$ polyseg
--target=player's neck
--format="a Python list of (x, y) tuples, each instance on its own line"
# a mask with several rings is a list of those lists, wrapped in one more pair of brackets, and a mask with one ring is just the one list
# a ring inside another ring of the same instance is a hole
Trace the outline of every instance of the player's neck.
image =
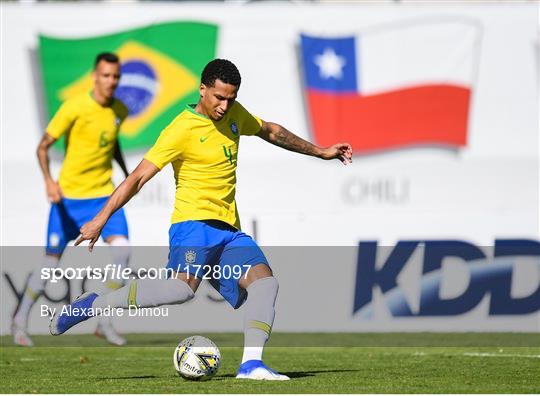
[(107, 97), (103, 95), (99, 94), (95, 89), (91, 91), (91, 95), (94, 100), (100, 105), (106, 107), (106, 106), (110, 106), (113, 100), (113, 97)]
[(203, 108), (200, 102), (200, 100), (195, 107), (194, 109), (197, 113), (202, 115), (206, 117), (206, 118), (210, 118), (206, 112)]

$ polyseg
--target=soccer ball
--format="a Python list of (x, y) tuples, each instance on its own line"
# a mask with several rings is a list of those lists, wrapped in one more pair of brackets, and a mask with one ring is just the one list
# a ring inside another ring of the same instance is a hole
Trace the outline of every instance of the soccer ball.
[(221, 363), (221, 355), (217, 346), (210, 339), (200, 336), (192, 336), (183, 340), (175, 349), (173, 358), (174, 366), (178, 374), (182, 377), (189, 380), (209, 380), (218, 370)]

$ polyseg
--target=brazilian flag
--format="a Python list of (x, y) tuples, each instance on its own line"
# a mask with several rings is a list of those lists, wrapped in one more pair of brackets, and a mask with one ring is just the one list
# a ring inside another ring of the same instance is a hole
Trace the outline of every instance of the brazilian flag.
[(216, 25), (193, 22), (172, 22), (143, 27), (114, 34), (78, 39), (63, 39), (44, 36), (39, 36), (39, 54), (42, 71), (45, 98), (48, 118), (52, 117), (63, 101), (75, 95), (91, 91), (93, 84), (91, 75), (95, 56), (102, 51), (114, 52), (120, 57), (122, 76), (115, 95), (126, 104), (129, 110), (129, 116), (122, 125), (120, 135), (121, 145), (124, 150), (142, 150), (152, 146), (162, 129), (167, 126), (182, 109), (185, 104), (197, 102), (200, 73), (206, 64), (215, 57), (217, 34), (218, 29)]

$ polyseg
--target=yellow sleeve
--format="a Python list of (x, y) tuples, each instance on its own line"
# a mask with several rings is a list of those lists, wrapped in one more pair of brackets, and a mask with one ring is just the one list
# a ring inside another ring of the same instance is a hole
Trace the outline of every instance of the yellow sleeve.
[(77, 115), (75, 107), (69, 101), (65, 101), (61, 106), (56, 113), (49, 123), (46, 129), (47, 134), (51, 136), (56, 139), (58, 139), (65, 133), (70, 130), (76, 119)]
[(240, 125), (239, 126), (240, 135), (251, 136), (256, 134), (261, 130), (262, 122), (260, 118), (256, 116), (249, 113), (240, 103), (236, 102), (238, 106), (239, 121)]
[(163, 130), (153, 147), (148, 151), (144, 157), (147, 160), (151, 162), (161, 170), (166, 165), (175, 160), (180, 158), (186, 146), (189, 132), (184, 128), (178, 128), (177, 124), (173, 122)]

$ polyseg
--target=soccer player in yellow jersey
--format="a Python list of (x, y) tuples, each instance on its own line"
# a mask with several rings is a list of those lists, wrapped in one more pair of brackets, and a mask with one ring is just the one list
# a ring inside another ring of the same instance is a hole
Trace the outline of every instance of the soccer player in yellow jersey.
[[(49, 268), (56, 267), (68, 242), (79, 236), (79, 228), (99, 212), (114, 189), (112, 181), (112, 158), (116, 160), (127, 177), (128, 173), (117, 140), (120, 126), (129, 113), (127, 107), (114, 96), (120, 77), (120, 65), (118, 57), (111, 53), (101, 53), (96, 57), (93, 75), (94, 83), (92, 91), (65, 101), (50, 122), (38, 146), (37, 154), (44, 179), (48, 198), (51, 203), (48, 225), (46, 251), (43, 266)], [(22, 300), (14, 316), (13, 327), (14, 342), (19, 345), (32, 346), (32, 341), (27, 333), (27, 322), (31, 307), (43, 291), (46, 281), (40, 278), (40, 270), (35, 270), (29, 278)], [(112, 215), (104, 225), (102, 235), (104, 240), (113, 247), (111, 251), (116, 265), (126, 266), (129, 256), (128, 229), (124, 213), (122, 209)], [(66, 138), (66, 151), (58, 182), (53, 179), (49, 169), (48, 149), (62, 136)], [(96, 333), (116, 345), (123, 345), (126, 341), (114, 331), (109, 318), (101, 317)], [(117, 280), (107, 284), (108, 288), (115, 290), (123, 285)]]
[(157, 141), (134, 171), (114, 192), (103, 208), (93, 220), (83, 226), (76, 244), (89, 239), (91, 250), (109, 218), (141, 189), (143, 185), (168, 164), (172, 164), (176, 181), (176, 196), (170, 231), (170, 250), (168, 266), (172, 275), (167, 279), (140, 279), (108, 295), (100, 296), (94, 293), (85, 293), (52, 318), (50, 328), (52, 335), (62, 334), (76, 324), (93, 316), (95, 311), (109, 307), (126, 308), (130, 306), (150, 307), (168, 304), (180, 304), (193, 298), (206, 268), (214, 269), (209, 283), (235, 308), (246, 304), (244, 328), (244, 354), (236, 378), (260, 380), (286, 380), (290, 378), (267, 367), (262, 361), (263, 348), (269, 336), (275, 315), (274, 304), (278, 290), (278, 284), (263, 253), (251, 237), (241, 231), (235, 198), (237, 155), (240, 135), (254, 135), (285, 149), (328, 160), (337, 158), (346, 164), (352, 160), (352, 147), (344, 142), (325, 148), (318, 147), (296, 136), (280, 125), (262, 120), (248, 112), (236, 99), (241, 80), (238, 70), (230, 61), (215, 58), (202, 71), (199, 102), (184, 109), (161, 134)]

